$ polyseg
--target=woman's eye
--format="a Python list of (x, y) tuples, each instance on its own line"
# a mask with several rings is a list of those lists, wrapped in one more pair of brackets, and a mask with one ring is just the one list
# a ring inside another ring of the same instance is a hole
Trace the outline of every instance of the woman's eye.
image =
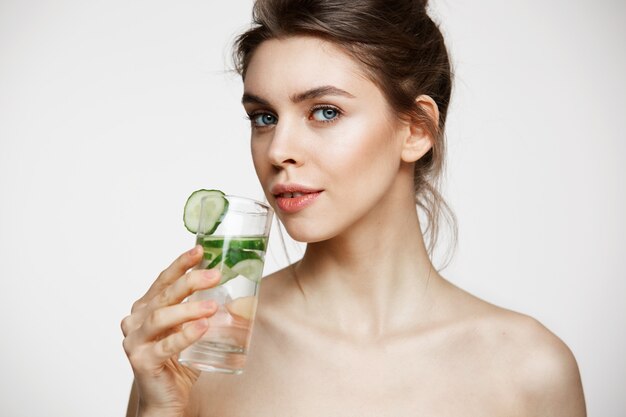
[(329, 107), (320, 108), (316, 109), (312, 112), (311, 119), (318, 121), (325, 122), (329, 122), (334, 120), (340, 116), (339, 110)]
[(276, 124), (277, 120), (277, 119), (274, 115), (267, 113), (258, 113), (260, 114), (255, 114), (250, 116), (252, 123), (255, 127), (263, 127), (271, 125)]

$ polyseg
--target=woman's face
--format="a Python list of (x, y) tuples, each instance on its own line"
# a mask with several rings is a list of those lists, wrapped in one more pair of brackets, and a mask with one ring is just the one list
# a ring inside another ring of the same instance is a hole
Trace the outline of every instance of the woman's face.
[(256, 171), (268, 200), (292, 237), (298, 241), (315, 242), (332, 238), (356, 223), (381, 214), (379, 209), (386, 196), (396, 182), (401, 164), (402, 139), (410, 129), (394, 115), (382, 93), (375, 84), (364, 76), (358, 64), (334, 44), (313, 37), (291, 37), (285, 39), (264, 41), (255, 52), (247, 70), (244, 86), (243, 104), (251, 120), (251, 150)]

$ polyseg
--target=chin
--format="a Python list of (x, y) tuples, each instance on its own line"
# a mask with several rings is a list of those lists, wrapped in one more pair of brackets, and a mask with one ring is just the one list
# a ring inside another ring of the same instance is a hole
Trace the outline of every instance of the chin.
[(291, 221), (281, 222), (284, 228), (292, 239), (298, 242), (305, 243), (314, 243), (324, 241), (331, 238), (335, 235), (329, 231), (322, 230), (320, 227), (313, 224), (309, 221), (305, 222)]

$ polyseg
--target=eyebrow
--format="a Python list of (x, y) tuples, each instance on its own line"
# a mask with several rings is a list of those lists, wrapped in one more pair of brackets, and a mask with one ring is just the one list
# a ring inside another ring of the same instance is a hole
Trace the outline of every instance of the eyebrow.
[[(355, 96), (348, 92), (339, 88), (329, 85), (316, 87), (295, 95), (292, 95), (290, 98), (293, 103), (299, 103), (303, 101), (309, 100), (326, 96), (341, 96), (349, 98), (355, 98)], [(249, 93), (244, 93), (242, 97), (242, 104), (250, 103), (268, 106), (270, 105), (268, 101), (256, 95)]]

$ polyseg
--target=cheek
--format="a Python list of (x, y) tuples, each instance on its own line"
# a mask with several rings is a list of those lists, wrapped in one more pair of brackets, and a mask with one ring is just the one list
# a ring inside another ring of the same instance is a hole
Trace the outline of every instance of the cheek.
[(251, 146), (251, 154), (253, 163), (257, 177), (262, 187), (267, 198), (269, 199), (268, 191), (266, 189), (267, 184), (272, 171), (272, 167), (268, 161), (266, 149), (266, 145), (261, 141), (256, 140), (252, 139)]
[[(269, 191), (272, 181), (276, 179), (277, 170), (271, 162), (271, 159), (268, 152), (271, 145), (271, 140), (266, 138), (252, 138), (250, 147), (252, 159), (256, 174), (265, 196), (268, 203), (273, 209), (277, 217), (282, 221), (284, 220), (273, 196)], [(294, 232), (288, 228), (289, 234), (296, 239), (292, 234)]]
[(254, 167), (258, 178), (261, 181), (263, 177), (264, 173), (267, 169), (267, 163), (265, 157), (266, 153), (262, 143), (259, 141), (251, 139), (251, 143), (250, 148)]
[(342, 130), (342, 140), (333, 153), (333, 165), (337, 166), (346, 180), (351, 178), (366, 186), (372, 186), (396, 173), (400, 163), (400, 150), (393, 136), (393, 130), (384, 123), (366, 123), (360, 120), (356, 120)]

